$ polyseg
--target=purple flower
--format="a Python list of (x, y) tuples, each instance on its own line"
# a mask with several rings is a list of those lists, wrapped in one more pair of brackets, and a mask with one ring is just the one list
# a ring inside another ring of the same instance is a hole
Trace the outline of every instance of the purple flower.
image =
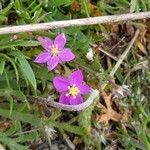
[(64, 34), (62, 33), (60, 34), (58, 34), (54, 40), (53, 42), (51, 39), (50, 39), (46, 37), (39, 37), (38, 40), (44, 49), (44, 51), (42, 53), (38, 54), (35, 60), (34, 61), (34, 62), (39, 63), (47, 63), (48, 69), (50, 71), (54, 69), (58, 64), (59, 63), (70, 61), (74, 59), (75, 57), (75, 56), (71, 51), (69, 48), (66, 48), (64, 47), (66, 43), (66, 39)]
[(61, 93), (59, 100), (60, 103), (67, 104), (75, 105), (79, 104), (83, 102), (83, 99), (81, 95), (88, 94), (90, 91), (90, 87), (83, 82), (83, 76), (81, 71), (79, 70), (75, 70), (77, 71), (72, 72), (68, 78), (62, 77), (63, 76), (58, 76), (54, 77), (53, 82), (53, 84), (57, 91)]

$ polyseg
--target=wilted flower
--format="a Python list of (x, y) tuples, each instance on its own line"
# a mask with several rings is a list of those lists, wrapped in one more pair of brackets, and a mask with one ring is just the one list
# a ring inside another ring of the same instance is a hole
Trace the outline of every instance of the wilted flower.
[(54, 69), (58, 64), (59, 63), (70, 61), (74, 59), (75, 57), (75, 56), (71, 51), (69, 48), (66, 48), (64, 47), (66, 43), (66, 39), (64, 34), (62, 33), (60, 34), (58, 34), (54, 40), (53, 42), (51, 39), (50, 39), (46, 37), (39, 37), (38, 40), (44, 49), (44, 51), (38, 55), (34, 61), (34, 62), (39, 63), (47, 63), (48, 69), (50, 71)]
[(94, 57), (93, 50), (90, 48), (89, 47), (87, 54), (86, 53), (86, 57), (89, 61), (93, 61), (93, 55)]
[(83, 102), (83, 99), (81, 95), (88, 94), (90, 91), (90, 87), (83, 82), (83, 75), (81, 71), (79, 70), (75, 70), (77, 71), (72, 72), (68, 78), (62, 77), (63, 76), (58, 76), (54, 77), (53, 81), (54, 87), (55, 87), (57, 91), (61, 93), (59, 100), (60, 103), (67, 104), (75, 105), (79, 104)]

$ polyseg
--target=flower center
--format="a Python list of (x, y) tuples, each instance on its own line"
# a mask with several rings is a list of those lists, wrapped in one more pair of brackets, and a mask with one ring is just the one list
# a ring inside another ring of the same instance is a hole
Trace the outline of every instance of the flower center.
[(58, 54), (58, 50), (57, 46), (53, 45), (51, 48), (51, 53), (54, 57), (55, 56)]
[(68, 96), (70, 95), (73, 96), (74, 100), (76, 97), (80, 92), (80, 91), (76, 85), (74, 83), (72, 87), (68, 86), (68, 88), (69, 92), (65, 95)]

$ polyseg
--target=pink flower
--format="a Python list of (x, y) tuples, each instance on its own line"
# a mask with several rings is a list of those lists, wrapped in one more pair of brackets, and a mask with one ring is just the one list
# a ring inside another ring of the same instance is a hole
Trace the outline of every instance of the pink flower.
[(53, 84), (57, 91), (61, 93), (60, 95), (59, 102), (63, 104), (68, 104), (75, 105), (79, 104), (83, 102), (83, 99), (81, 95), (88, 94), (90, 91), (90, 87), (83, 82), (83, 76), (81, 71), (79, 70), (75, 70), (77, 71), (72, 72), (68, 78), (62, 77), (63, 76), (58, 76), (54, 77), (53, 82)]
[(34, 61), (34, 62), (39, 63), (47, 63), (48, 69), (50, 71), (54, 69), (58, 64), (58, 63), (67, 62), (72, 60), (76, 57), (75, 56), (71, 51), (69, 48), (66, 48), (64, 47), (66, 43), (66, 39), (64, 34), (62, 33), (60, 34), (58, 34), (54, 40), (53, 42), (51, 39), (50, 39), (46, 37), (39, 37), (38, 40), (43, 48), (44, 48), (44, 51), (42, 53), (38, 54), (38, 55)]

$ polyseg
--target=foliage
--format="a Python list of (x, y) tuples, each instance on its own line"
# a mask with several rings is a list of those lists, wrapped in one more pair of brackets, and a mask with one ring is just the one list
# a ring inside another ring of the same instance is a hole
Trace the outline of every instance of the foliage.
[[(15, 150), (22, 150), (29, 149), (30, 145), (29, 142), (37, 141), (41, 139), (49, 141), (49, 137), (53, 136), (52, 132), (47, 132), (46, 127), (51, 131), (58, 129), (64, 137), (66, 133), (77, 147), (84, 145), (85, 148), (110, 149), (115, 149), (114, 145), (119, 149), (133, 149), (150, 150), (150, 130), (149, 126), (150, 118), (150, 106), (149, 97), (150, 73), (148, 61), (150, 43), (149, 20), (146, 21), (138, 21), (123, 23), (87, 26), (73, 27), (44, 31), (40, 31), (24, 33), (20, 33), (13, 35), (0, 35), (0, 126), (0, 142), (6, 149)], [(106, 0), (24, 0), (2, 0), (0, 3), (0, 26), (28, 24), (54, 21), (57, 20), (63, 20), (106, 15), (111, 15), (129, 12), (139, 12), (150, 10), (150, 0), (116, 0), (114, 1)], [(102, 48), (113, 56), (118, 59), (129, 43), (134, 34), (136, 29), (140, 29), (140, 34), (129, 55), (117, 71), (114, 78), (115, 82), (108, 84), (105, 89), (108, 93), (112, 93), (115, 98), (111, 102), (112, 109), (123, 116), (120, 121), (108, 121), (108, 125), (99, 122), (95, 116), (104, 114), (105, 104), (103, 97), (94, 104), (82, 112), (76, 113), (72, 113), (51, 108), (52, 107), (44, 106), (37, 102), (33, 102), (29, 101), (28, 96), (35, 96), (46, 97), (51, 96), (57, 99), (57, 95), (53, 88), (52, 81), (53, 77), (58, 74), (65, 74), (66, 76), (75, 68), (81, 69), (85, 74), (85, 80), (91, 87), (99, 89), (109, 78), (109, 74), (116, 62), (116, 61), (103, 54), (97, 47)], [(36, 38), (39, 36), (45, 36), (54, 39), (58, 32), (63, 32), (67, 38), (67, 46), (73, 51), (77, 59), (64, 65), (59, 65), (54, 72), (49, 72), (45, 66), (39, 65), (34, 63), (35, 56), (43, 50)], [(119, 98), (120, 90), (123, 84), (129, 85), (132, 94), (126, 96), (126, 91), (123, 91), (123, 97)], [(89, 61), (86, 57), (87, 52), (90, 47), (94, 53), (93, 61)]]

